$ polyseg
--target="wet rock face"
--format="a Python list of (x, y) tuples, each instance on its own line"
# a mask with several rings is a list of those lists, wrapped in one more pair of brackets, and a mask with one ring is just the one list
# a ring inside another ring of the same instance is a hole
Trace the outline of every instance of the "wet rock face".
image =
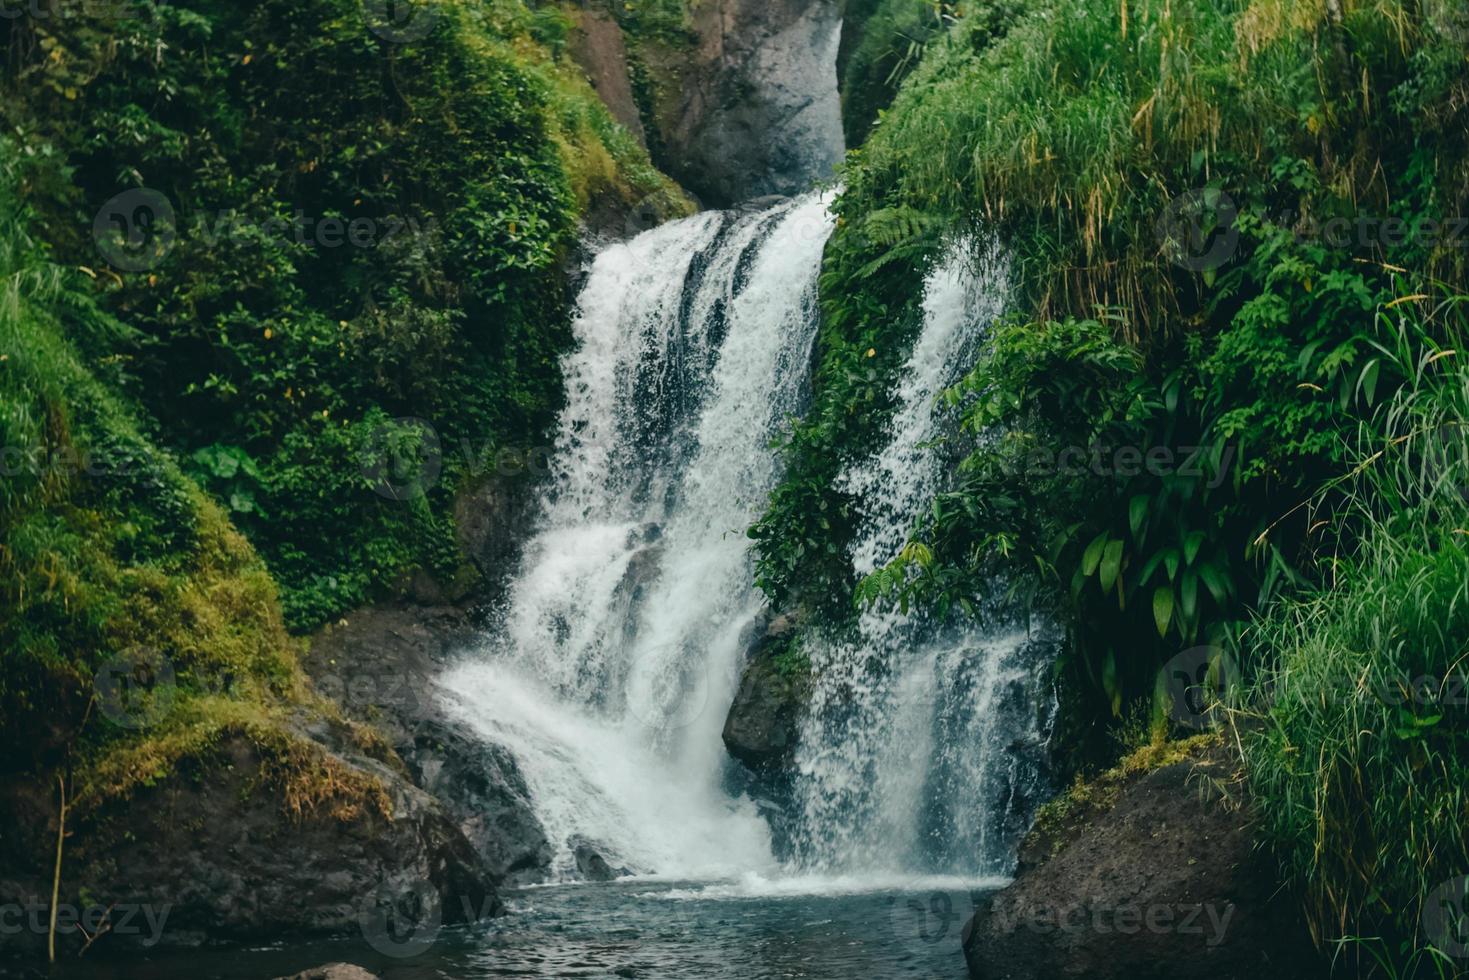
[(753, 648), (723, 729), (723, 741), (731, 756), (758, 773), (771, 776), (780, 774), (789, 764), (799, 738), (801, 721), (809, 691), (809, 682), (803, 677), (793, 677), (782, 672), (775, 662), (775, 653), (797, 627), (788, 615), (774, 619), (759, 637)]
[[(836, 67), (841, 28), (841, 0), (702, 0), (692, 8), (690, 43), (647, 42), (628, 52), (629, 41), (613, 19), (593, 3), (583, 10), (570, 50), (615, 117), (650, 146), (655, 163), (707, 207), (728, 208), (754, 196), (798, 194), (831, 175), (845, 153)], [(631, 81), (630, 62), (637, 61), (650, 79), (649, 104), (637, 105)]]
[(611, 866), (601, 854), (599, 845), (585, 840), (572, 841), (574, 859), (578, 873), (584, 880), (598, 882), (610, 881), (633, 874), (631, 869)]
[(444, 714), (435, 696), (434, 681), (455, 651), (469, 647), (478, 635), (467, 615), (457, 608), (377, 607), (359, 611), (315, 638), (303, 663), (321, 692), (337, 700), (350, 715), (377, 726), (403, 760), (415, 784), (438, 801), (497, 880), (516, 883), (539, 879), (551, 860), (552, 851), (530, 801), (529, 792), (512, 755), (501, 747), (486, 743), (458, 721)]
[(1268, 857), (1255, 849), (1247, 813), (1225, 799), (1208, 781), (1231, 779), (1229, 759), (1220, 749), (1200, 763), (1180, 762), (1143, 776), (1123, 789), (1114, 806), (1089, 815), (1060, 840), (1047, 840), (1041, 855), (1029, 840), (1022, 852), (1022, 870), (1014, 883), (985, 901), (965, 930), (964, 947), (971, 976), (979, 980), (1048, 980), (1061, 976), (1083, 976), (1097, 980), (1196, 978), (1210, 980), (1257, 980), (1262, 977), (1323, 976), (1295, 902), (1281, 894)]

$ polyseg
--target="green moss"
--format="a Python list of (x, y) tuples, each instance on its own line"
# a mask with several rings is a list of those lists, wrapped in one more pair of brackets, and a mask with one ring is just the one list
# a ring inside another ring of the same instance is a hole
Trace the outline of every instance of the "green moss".
[[(357, 0), (279, 0), (243, 6), (200, 1), (189, 5), (134, 3), (136, 17), (30, 19), (1, 111), (33, 167), (27, 191), (59, 260), (93, 269), (101, 303), (128, 329), (92, 339), (82, 359), (120, 396), (136, 401), (152, 442), (177, 456), (185, 473), (216, 497), (257, 549), (281, 588), (288, 624), (302, 631), (396, 588), (420, 570), (450, 582), (467, 566), (457, 547), (452, 505), (456, 490), (508, 450), (522, 454), (544, 444), (561, 397), (559, 358), (570, 342), (569, 302), (560, 273), (583, 214), (654, 201), (668, 218), (690, 205), (610, 115), (564, 52), (567, 24), (558, 11), (510, 0), (434, 6), (408, 40), (381, 29)], [(177, 240), (153, 266), (134, 272), (107, 268), (91, 239), (92, 219), (105, 201), (141, 184), (165, 195), (177, 217)], [(412, 501), (384, 498), (366, 473), (397, 418), (423, 419), (436, 433), (438, 473)], [(371, 247), (333, 242), (331, 221), (373, 229)], [(157, 544), (158, 534), (141, 528), (135, 540)]]
[(1068, 789), (1038, 809), (1029, 842), (1039, 845), (1047, 856), (1054, 856), (1068, 844), (1091, 818), (1112, 808), (1124, 790), (1142, 776), (1175, 763), (1199, 760), (1211, 749), (1221, 744), (1221, 737), (1214, 733), (1198, 735), (1182, 739), (1169, 739), (1161, 732), (1155, 732), (1146, 742), (1131, 750), (1112, 768), (1090, 777), (1078, 774)]

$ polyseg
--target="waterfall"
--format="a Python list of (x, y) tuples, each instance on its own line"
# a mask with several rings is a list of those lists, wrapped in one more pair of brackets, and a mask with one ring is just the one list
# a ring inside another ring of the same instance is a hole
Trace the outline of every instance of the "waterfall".
[[(612, 867), (694, 880), (815, 872), (850, 881), (865, 874), (1004, 873), (1016, 827), (1030, 816), (1025, 800), (1034, 765), (1025, 747), (1040, 740), (1032, 693), (1036, 656), (1024, 627), (954, 629), (891, 611), (869, 610), (846, 636), (812, 637), (815, 691), (798, 758), (794, 859), (779, 867), (766, 821), (750, 800), (729, 796), (721, 733), (762, 608), (744, 530), (760, 515), (779, 474), (772, 442), (806, 398), (818, 319), (816, 284), (825, 242), (834, 225), (826, 197), (813, 195), (758, 213), (706, 213), (658, 228), (598, 254), (580, 299), (574, 351), (563, 362), (567, 388), (547, 494), (498, 619), (482, 648), (440, 680), (446, 704), (485, 738), (513, 752), (555, 852), (552, 877), (576, 878), (578, 846), (592, 846)], [(995, 254), (975, 265), (972, 242), (957, 242), (925, 284), (924, 322), (896, 391), (898, 407), (882, 447), (843, 474), (843, 488), (859, 501), (866, 518), (849, 556), (861, 574), (890, 559), (941, 486), (952, 460), (935, 443), (945, 433), (937, 396), (972, 359), (986, 325), (1002, 312), (1005, 272)]]
[(826, 197), (813, 195), (755, 215), (706, 213), (661, 227), (597, 256), (575, 320), (576, 348), (564, 361), (569, 401), (561, 416), (549, 490), (497, 629), (478, 656), (441, 679), (450, 707), (488, 738), (514, 753), (556, 854), (553, 875), (573, 875), (576, 842), (591, 843), (613, 867), (699, 879), (770, 868), (770, 832), (750, 802), (730, 799), (720, 786), (725, 757), (719, 733), (737, 683), (746, 636), (761, 612), (744, 531), (762, 510), (778, 473), (770, 443), (805, 396), (817, 323), (816, 281), (825, 242), (834, 224)]
[[(1035, 710), (1049, 658), (1044, 631), (1002, 616), (999, 626), (946, 625), (922, 614), (877, 607), (864, 610), (851, 629), (806, 638), (815, 681), (797, 756), (796, 799), (800, 822), (795, 848), (801, 865), (825, 872), (905, 872), (1007, 874), (1017, 837), (1028, 826), (1042, 768), (1039, 757), (1046, 719)], [(986, 327), (1004, 312), (1008, 268), (999, 252), (966, 238), (953, 242), (924, 284), (923, 323), (896, 389), (897, 408), (880, 449), (845, 470), (840, 484), (859, 504), (864, 519), (848, 554), (857, 573), (864, 576), (897, 556), (915, 522), (928, 509), (954, 461), (939, 441), (948, 433), (938, 398), (972, 363)]]

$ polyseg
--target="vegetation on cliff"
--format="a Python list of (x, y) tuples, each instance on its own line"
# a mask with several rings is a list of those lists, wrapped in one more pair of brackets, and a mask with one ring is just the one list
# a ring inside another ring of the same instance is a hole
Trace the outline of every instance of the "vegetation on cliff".
[[(102, 379), (145, 411), (150, 437), (225, 505), (279, 582), (289, 625), (308, 628), (362, 602), (416, 568), (452, 583), (461, 572), (450, 507), (455, 490), (484, 472), (524, 472), (559, 401), (558, 355), (569, 341), (564, 278), (556, 273), (572, 247), (578, 216), (598, 201), (681, 200), (561, 55), (569, 20), (555, 7), (533, 9), (517, 1), (411, 7), (398, 21), (353, 0), (281, 0), (260, 5), (125, 3), (106, 17), (8, 18), (5, 115), (21, 153), (36, 160), (25, 189), (59, 261), (91, 269), (99, 303), (129, 327), (88, 352)], [(382, 460), (399, 463), (397, 475), (380, 473)]]
[[(455, 537), (454, 496), (478, 478), (531, 473), (562, 395), (558, 359), (570, 340), (566, 268), (584, 214), (654, 197), (669, 216), (687, 205), (562, 54), (570, 18), (560, 8), (509, 1), (406, 6), (339, 0), (272, 0), (257, 4), (131, 1), (107, 5), (40, 5), (0, 22), (0, 119), (0, 442), (0, 727), (6, 735), (7, 808), (26, 794), (67, 804), (68, 856), (89, 854), (91, 820), (145, 788), (220, 765), (223, 748), (245, 738), (259, 762), (258, 790), (289, 819), (353, 820), (393, 809), (378, 779), (303, 734), (324, 722), (347, 753), (402, 769), (380, 737), (310, 691), (297, 663), (299, 633), (427, 572), (453, 592), (473, 577)], [(64, 862), (67, 882), (85, 881), (85, 870)], [(24, 837), (58, 833), (37, 823)]]
[[(1075, 625), (1060, 677), (1083, 726), (1114, 726), (1141, 705), (1164, 724), (1170, 660), (1207, 644), (1212, 662), (1244, 671), (1345, 672), (1343, 646), (1390, 676), (1408, 668), (1448, 683), (1465, 650), (1462, 631), (1435, 633), (1427, 663), (1398, 663), (1405, 634), (1354, 635), (1350, 606), (1408, 596), (1390, 583), (1413, 567), (1427, 592), (1422, 609), (1454, 609), (1465, 542), (1445, 528), (1430, 543), (1407, 527), (1378, 528), (1351, 516), (1353, 501), (1380, 495), (1347, 479), (1368, 452), (1399, 446), (1402, 400), (1433, 374), (1453, 388), (1464, 376), (1457, 356), (1469, 239), (1462, 222), (1469, 193), (1469, 25), (1457, 5), (1389, 0), (1298, 5), (1268, 0), (1033, 3), (972, 8), (934, 40), (863, 148), (850, 154), (822, 291), (825, 316), (814, 404), (786, 444), (787, 475), (755, 528), (761, 583), (774, 602), (846, 617), (857, 602), (919, 603), (969, 615), (983, 609), (999, 568), (1018, 589)], [(1445, 819), (1461, 821), (1462, 716), (1413, 708), (1413, 722), (1384, 709), (1371, 717), (1372, 744), (1347, 747), (1349, 715), (1324, 706), (1309, 721), (1278, 703), (1264, 728), (1277, 752), (1254, 749), (1263, 811), (1281, 815), (1270, 834), (1301, 883), (1324, 847), (1337, 855), (1313, 882), (1320, 939), (1383, 934), (1388, 955), (1399, 964), (1428, 940), (1413, 927), (1428, 881), (1463, 862), (1462, 835), (1440, 836)], [(918, 284), (944, 245), (997, 237), (1011, 256), (1012, 317), (993, 327), (980, 363), (948, 396), (964, 462), (897, 560), (862, 583), (854, 582), (846, 547), (862, 516), (836, 476), (869, 449), (892, 407), (888, 395), (918, 323)], [(1453, 462), (1464, 448), (1462, 416), (1449, 402), (1433, 429)], [(1386, 784), (1396, 810), (1380, 805), (1352, 844), (1331, 823), (1354, 820)], [(1341, 625), (1313, 639), (1282, 597)], [(1317, 761), (1352, 760), (1313, 797)], [(1410, 554), (1396, 557), (1378, 539), (1397, 537)], [(1372, 873), (1391, 860), (1407, 863), (1393, 876)]]

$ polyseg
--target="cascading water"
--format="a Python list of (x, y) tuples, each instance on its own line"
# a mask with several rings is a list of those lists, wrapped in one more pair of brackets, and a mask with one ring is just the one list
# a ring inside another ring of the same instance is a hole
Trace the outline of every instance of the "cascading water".
[(591, 842), (613, 866), (686, 877), (716, 877), (772, 867), (768, 828), (749, 802), (732, 800), (721, 790), (723, 719), (734, 693), (746, 633), (760, 613), (744, 531), (761, 510), (778, 473), (770, 442), (804, 396), (817, 321), (815, 287), (824, 244), (834, 224), (824, 197), (813, 196), (754, 215), (703, 214), (659, 228), (598, 255), (580, 303), (576, 350), (564, 363), (569, 390), (554, 457), (552, 486), (507, 601), (502, 625), (480, 659), (448, 674), (442, 684), (456, 709), (488, 739), (514, 752), (556, 853), (553, 875), (572, 875), (576, 842)]
[[(727, 757), (719, 736), (761, 608), (744, 531), (761, 511), (778, 475), (771, 441), (804, 398), (818, 319), (815, 290), (824, 245), (834, 223), (824, 198), (812, 196), (757, 214), (704, 214), (659, 228), (598, 256), (580, 301), (576, 350), (564, 362), (569, 402), (561, 417), (550, 490), (496, 629), (479, 657), (443, 678), (445, 696), (464, 719), (515, 755), (555, 853), (553, 877), (575, 878), (577, 846), (589, 844), (616, 868), (690, 879), (776, 876), (770, 830), (752, 802), (723, 790)], [(889, 880), (912, 874), (1004, 874), (1035, 768), (1025, 748), (1040, 741), (1032, 691), (1035, 659), (1026, 630), (947, 629), (923, 617), (873, 610), (841, 637), (813, 637), (814, 695), (802, 738), (792, 824), (798, 829), (784, 873)], [(890, 559), (939, 488), (950, 461), (935, 443), (943, 434), (936, 398), (972, 358), (985, 326), (1001, 312), (1005, 270), (993, 254), (976, 268), (968, 241), (957, 243), (926, 283), (924, 324), (902, 376), (886, 445), (842, 477), (866, 515), (850, 557), (861, 574)]]
[[(796, 802), (800, 815), (795, 851), (802, 865), (824, 871), (846, 873), (900, 871), (993, 875), (1008, 873), (1017, 834), (1026, 829), (1042, 769), (1038, 757), (1046, 718), (1036, 711), (1047, 645), (1021, 624), (997, 629), (946, 626), (924, 615), (880, 607), (864, 610), (850, 630), (807, 638), (815, 682), (797, 757)], [(999, 253), (962, 239), (952, 244), (925, 284), (923, 325), (898, 383), (895, 411), (883, 447), (842, 474), (843, 488), (859, 502), (864, 518), (849, 553), (856, 573), (866, 575), (897, 555), (914, 523), (931, 504), (952, 462), (939, 442), (946, 434), (938, 397), (972, 361), (985, 329), (1003, 312), (1007, 270)]]

